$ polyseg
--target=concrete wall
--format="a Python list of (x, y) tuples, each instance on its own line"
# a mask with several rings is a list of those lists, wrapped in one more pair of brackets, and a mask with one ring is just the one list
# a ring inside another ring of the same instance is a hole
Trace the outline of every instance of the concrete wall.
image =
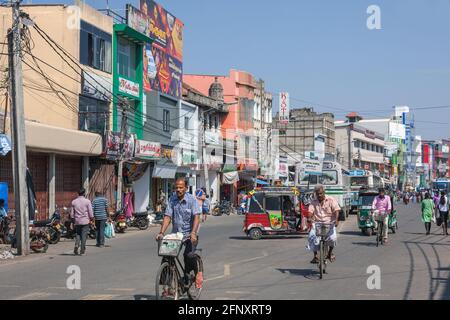
[[(46, 81), (43, 77), (23, 63), (25, 118), (29, 120), (48, 125), (67, 129), (78, 130), (78, 110), (79, 102), (78, 95), (81, 91), (81, 83), (80, 69), (75, 65), (76, 72), (66, 63), (58, 55), (39, 35), (33, 28), (29, 28), (33, 42), (32, 53), (38, 58), (52, 65), (54, 69), (41, 62), (37, 61), (43, 72), (57, 84)], [(103, 15), (94, 9), (84, 4), (80, 1), (75, 1), (81, 5), (79, 11), (72, 6), (60, 5), (42, 5), (22, 6), (22, 10), (28, 13), (37, 24), (44, 31), (71, 55), (79, 62), (80, 33), (77, 22), (81, 18), (109, 33), (112, 31), (112, 19)], [(11, 23), (11, 8), (0, 7), (0, 37), (4, 38)], [(25, 55), (24, 61), (34, 68), (38, 69), (30, 55)], [(7, 59), (3, 58), (0, 63), (2, 68), (7, 67)], [(99, 71), (94, 72), (110, 78), (110, 75)], [(61, 91), (59, 97), (51, 90)]]

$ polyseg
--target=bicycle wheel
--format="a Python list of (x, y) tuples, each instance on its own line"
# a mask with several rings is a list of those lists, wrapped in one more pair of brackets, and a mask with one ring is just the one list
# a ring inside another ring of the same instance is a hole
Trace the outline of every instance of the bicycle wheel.
[[(190, 300), (198, 300), (201, 294), (203, 288), (203, 284), (201, 284), (200, 288), (197, 288), (196, 281), (196, 275), (194, 271), (191, 271), (191, 273), (189, 276), (190, 281), (189, 286), (187, 293)], [(197, 267), (197, 272), (201, 272), (203, 276), (203, 263), (201, 257), (198, 255), (196, 255)]]
[(376, 239), (377, 237), (376, 242), (377, 240), (376, 245), (378, 248), (379, 244), (382, 232), (382, 223), (380, 222), (378, 222), (377, 234)]
[(156, 300), (178, 300), (179, 296), (179, 285), (177, 276), (175, 271), (167, 261), (161, 264), (157, 274), (155, 285), (155, 294)]
[(319, 256), (319, 265), (320, 279), (324, 278), (323, 277), (325, 264), (325, 254), (324, 249), (325, 251), (324, 243), (321, 239), (320, 243)]

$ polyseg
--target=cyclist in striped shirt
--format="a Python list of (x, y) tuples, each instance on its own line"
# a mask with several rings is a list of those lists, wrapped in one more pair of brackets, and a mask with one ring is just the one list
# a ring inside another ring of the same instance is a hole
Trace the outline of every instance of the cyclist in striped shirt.
[(97, 242), (96, 247), (104, 247), (105, 241), (105, 227), (108, 216), (108, 200), (104, 197), (102, 193), (97, 191), (95, 194), (95, 198), (92, 203), (97, 233)]

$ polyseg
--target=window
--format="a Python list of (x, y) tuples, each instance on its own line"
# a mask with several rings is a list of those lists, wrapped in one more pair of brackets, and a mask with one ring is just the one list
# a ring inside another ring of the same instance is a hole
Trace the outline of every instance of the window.
[(102, 71), (111, 73), (111, 66), (112, 56), (111, 47), (112, 39), (111, 35), (101, 30), (94, 26), (83, 21), (81, 21), (80, 26), (81, 27), (80, 34), (80, 61), (81, 63)]
[(281, 201), (280, 197), (266, 197), (265, 202), (265, 209), (268, 211), (277, 211), (281, 210)]
[(189, 126), (189, 122), (190, 118), (188, 117), (184, 117), (184, 128), (185, 130), (189, 130), (190, 129)]
[(361, 147), (362, 149), (366, 149), (366, 143), (365, 142), (361, 142)]
[(100, 134), (104, 134), (109, 128), (109, 106), (108, 102), (87, 97), (84, 96), (80, 96), (79, 103), (79, 130), (99, 133)]
[(263, 206), (263, 194), (261, 193), (257, 194), (255, 194), (250, 200), (249, 212), (252, 213), (265, 213), (262, 207), (261, 209), (262, 204)]
[(359, 140), (355, 140), (354, 143), (355, 148), (360, 148), (360, 141)]
[(168, 110), (164, 110), (163, 113), (163, 131), (168, 132), (170, 131), (170, 111)]
[(118, 68), (119, 74), (132, 79), (136, 77), (136, 45), (132, 42), (123, 38), (118, 38)]
[(218, 116), (215, 116), (214, 119), (214, 125), (215, 129), (218, 129), (219, 127), (218, 120)]
[(323, 171), (323, 173), (320, 177), (319, 175), (319, 183), (325, 185), (334, 185), (338, 183), (338, 175), (337, 171), (333, 170), (329, 171)]
[(302, 179), (302, 184), (310, 182), (309, 183), (310, 185), (314, 185), (318, 184), (317, 177), (319, 176), (315, 175), (305, 175)]

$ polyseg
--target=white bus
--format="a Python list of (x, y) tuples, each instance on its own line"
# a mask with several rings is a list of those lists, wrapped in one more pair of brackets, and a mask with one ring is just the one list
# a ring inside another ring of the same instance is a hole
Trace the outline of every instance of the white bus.
[(358, 204), (359, 200), (359, 192), (362, 187), (369, 189), (373, 189), (375, 190), (381, 187), (385, 187), (386, 185), (384, 179), (378, 176), (373, 174), (373, 172), (366, 170), (352, 170), (349, 172), (350, 176), (351, 198), (351, 212), (357, 209)]
[(323, 161), (323, 170), (321, 175), (304, 175), (300, 176), (299, 184), (303, 189), (309, 186), (309, 190), (313, 190), (318, 185), (323, 185), (325, 189), (326, 194), (336, 199), (340, 207), (341, 207), (340, 220), (345, 220), (350, 212), (351, 198), (350, 181), (349, 172), (343, 169), (339, 163), (335, 162)]

